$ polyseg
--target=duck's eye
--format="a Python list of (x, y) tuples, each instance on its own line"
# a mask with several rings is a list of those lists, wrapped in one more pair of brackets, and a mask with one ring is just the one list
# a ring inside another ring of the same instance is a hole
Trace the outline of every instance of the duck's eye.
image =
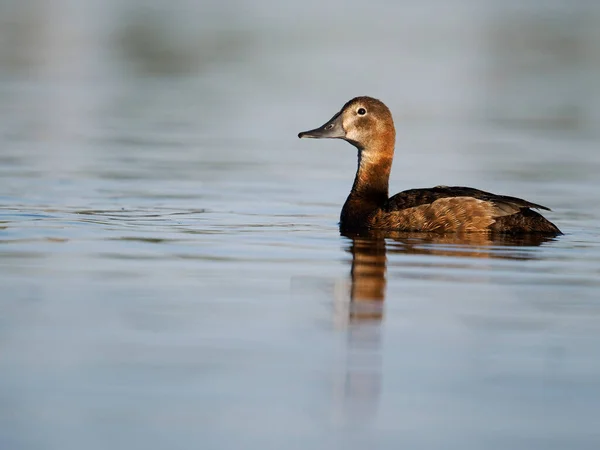
[(366, 109), (361, 107), (357, 110), (357, 114), (363, 116), (361, 115), (365, 115), (367, 111), (366, 110)]

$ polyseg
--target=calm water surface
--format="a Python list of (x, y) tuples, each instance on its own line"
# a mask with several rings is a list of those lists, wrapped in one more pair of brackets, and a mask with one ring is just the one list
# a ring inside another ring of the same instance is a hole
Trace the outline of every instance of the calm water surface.
[[(494, 11), (472, 13), (465, 8), (456, 20), (432, 24), (420, 34), (413, 29), (410, 10), (405, 28), (388, 28), (394, 40), (413, 34), (421, 55), (401, 50), (390, 71), (405, 74), (405, 86), (386, 74), (374, 81), (368, 73), (337, 83), (326, 93), (328, 77), (345, 70), (342, 59), (329, 61), (330, 50), (299, 38), (310, 21), (300, 22), (286, 34), (256, 16), (245, 30), (254, 56), (220, 60), (192, 76), (131, 69), (92, 38), (84, 45), (106, 50), (81, 69), (44, 64), (32, 78), (18, 65), (0, 78), (0, 449), (202, 448), (347, 448), (596, 449), (600, 443), (597, 421), (600, 404), (600, 209), (597, 199), (600, 155), (593, 117), (600, 117), (600, 98), (581, 80), (594, 79), (595, 66), (554, 56), (524, 70), (510, 45), (515, 15), (521, 32), (535, 28), (535, 14)], [(556, 239), (491, 241), (482, 235), (463, 239), (405, 233), (367, 238), (339, 236), (338, 214), (351, 185), (356, 163), (355, 150), (344, 142), (298, 141), (296, 132), (323, 124), (351, 96), (366, 93), (383, 97), (396, 116), (399, 140), (390, 191), (441, 184), (463, 184), (529, 199), (554, 209), (546, 215), (566, 233)], [(368, 16), (359, 50), (373, 65), (386, 55), (370, 53), (379, 19)], [(560, 15), (553, 30), (563, 40), (580, 42), (571, 14)], [(346, 40), (331, 38), (323, 21), (309, 28), (341, 51)], [(487, 37), (488, 47), (468, 47), (475, 37)], [(309, 70), (300, 61), (310, 54), (318, 64)], [(450, 92), (442, 81), (456, 85), (461, 93)], [(436, 72), (441, 56), (446, 75)], [(531, 32), (535, 54), (539, 36)], [(99, 36), (113, 30), (100, 25)]]

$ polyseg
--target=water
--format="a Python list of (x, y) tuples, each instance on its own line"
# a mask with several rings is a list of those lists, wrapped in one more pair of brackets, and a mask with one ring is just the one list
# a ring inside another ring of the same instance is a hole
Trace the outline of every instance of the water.
[[(461, 448), (598, 448), (600, 272), (600, 209), (598, 202), (600, 96), (596, 88), (599, 8), (585, 4), (475, 7), (462, 1), (370, 6), (356, 1), (339, 16), (339, 6), (307, 3), (283, 8), (268, 2), (228, 9), (218, 3), (199, 5), (183, 2), (144, 9), (136, 3), (88, 1), (45, 10), (6, 3), (0, 49), (0, 449), (201, 448)], [(323, 124), (351, 96), (366, 94), (382, 97), (395, 114), (399, 138), (390, 191), (444, 184), (462, 184), (524, 198), (553, 208), (547, 215), (566, 235), (537, 241), (490, 241), (480, 235), (466, 239), (410, 234), (355, 239), (338, 234), (337, 219), (355, 170), (356, 153), (346, 142), (297, 140), (296, 132)]]

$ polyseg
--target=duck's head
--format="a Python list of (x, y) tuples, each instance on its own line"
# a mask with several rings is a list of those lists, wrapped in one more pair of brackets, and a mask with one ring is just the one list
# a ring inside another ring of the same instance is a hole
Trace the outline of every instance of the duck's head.
[(337, 138), (346, 140), (361, 150), (384, 146), (393, 149), (395, 138), (395, 131), (391, 113), (385, 104), (374, 98), (363, 96), (354, 98), (345, 104), (342, 109), (327, 122), (319, 128), (299, 133), (298, 138)]

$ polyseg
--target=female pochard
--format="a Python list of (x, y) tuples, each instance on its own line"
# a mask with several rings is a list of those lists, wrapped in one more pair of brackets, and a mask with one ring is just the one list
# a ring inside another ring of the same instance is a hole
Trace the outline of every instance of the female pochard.
[(479, 232), (488, 231), (506, 233), (542, 233), (556, 235), (561, 234), (560, 229), (531, 208), (550, 210), (543, 206), (517, 198), (493, 194), (472, 188), (439, 186), (425, 189), (413, 189), (388, 197), (388, 185), (395, 144), (395, 130), (391, 112), (381, 101), (370, 97), (356, 97), (345, 104), (341, 110), (322, 126), (316, 129), (299, 133), (299, 138), (337, 138), (346, 140), (358, 149), (358, 167), (352, 189), (342, 209), (340, 223), (342, 231), (356, 231), (368, 229), (439, 232)]

